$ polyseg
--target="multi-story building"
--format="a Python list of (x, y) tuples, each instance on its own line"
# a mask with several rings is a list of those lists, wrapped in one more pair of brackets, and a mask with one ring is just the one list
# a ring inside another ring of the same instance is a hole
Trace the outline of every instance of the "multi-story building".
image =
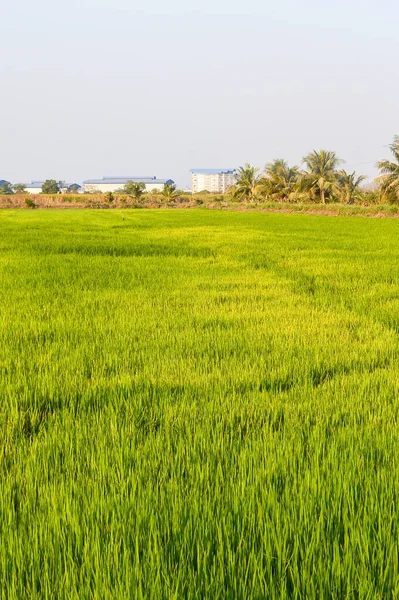
[(128, 182), (141, 183), (145, 183), (145, 192), (162, 191), (166, 185), (173, 185), (174, 181), (170, 179), (158, 179), (155, 177), (104, 177), (100, 179), (87, 180), (83, 182), (83, 188), (84, 192), (115, 192), (121, 190)]
[(192, 182), (192, 192), (197, 193), (202, 191), (206, 191), (214, 193), (225, 193), (235, 182), (235, 169), (194, 169), (190, 170)]

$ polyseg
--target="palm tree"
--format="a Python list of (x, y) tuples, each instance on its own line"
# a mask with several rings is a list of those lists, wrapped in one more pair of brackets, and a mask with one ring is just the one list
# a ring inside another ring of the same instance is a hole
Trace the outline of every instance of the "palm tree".
[(175, 199), (179, 196), (179, 192), (176, 190), (176, 186), (173, 184), (166, 184), (162, 192), (162, 197), (165, 201), (170, 202)]
[(259, 175), (259, 169), (252, 166), (248, 163), (245, 163), (244, 167), (239, 168), (236, 173), (236, 182), (234, 196), (242, 200), (254, 201), (257, 195), (261, 179)]
[(295, 193), (298, 181), (299, 173), (298, 167), (289, 167), (286, 161), (282, 159), (275, 159), (274, 161), (267, 164), (265, 168), (265, 177), (262, 182), (262, 187), (266, 193), (275, 199), (285, 201), (292, 199)]
[(385, 160), (378, 161), (377, 166), (380, 171), (380, 176), (376, 179), (380, 185), (380, 188), (383, 195), (395, 201), (399, 201), (399, 135), (395, 135), (393, 142), (389, 147), (394, 157), (396, 162)]
[(123, 188), (117, 191), (118, 193), (122, 193), (134, 199), (139, 200), (145, 192), (146, 188), (145, 183), (141, 182), (137, 182), (130, 180), (126, 182)]
[(338, 191), (338, 185), (337, 168), (343, 161), (337, 157), (336, 152), (321, 150), (319, 152), (313, 151), (302, 159), (303, 164), (304, 163), (307, 169), (301, 176), (301, 188), (310, 192), (311, 196), (319, 200), (324, 204), (331, 195)]
[(348, 173), (344, 170), (340, 170), (338, 173), (338, 180), (341, 190), (341, 197), (343, 201), (347, 204), (352, 204), (361, 197), (361, 190), (360, 186), (362, 182), (367, 178), (363, 175), (357, 176), (355, 172), (351, 173)]

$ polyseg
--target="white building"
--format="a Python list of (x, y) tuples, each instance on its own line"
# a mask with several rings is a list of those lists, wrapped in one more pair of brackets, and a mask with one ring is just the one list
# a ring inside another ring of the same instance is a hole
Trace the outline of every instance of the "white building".
[[(44, 183), (44, 179), (39, 181), (31, 181), (30, 183), (22, 184), (25, 188), (23, 193), (34, 194), (40, 194), (42, 190), (42, 187)], [(76, 190), (79, 193), (81, 190), (81, 186), (75, 183), (57, 182), (59, 186), (61, 193), (65, 193)]]
[(25, 184), (23, 184), (25, 188), (24, 193), (35, 194), (40, 194), (41, 192), (44, 181), (32, 181), (32, 182)]
[(140, 183), (145, 183), (145, 192), (162, 191), (166, 185), (172, 185), (175, 183), (170, 179), (158, 179), (155, 177), (104, 177), (100, 179), (87, 180), (83, 182), (83, 192), (116, 192), (120, 190), (129, 182)]
[(190, 170), (192, 182), (192, 192), (197, 193), (202, 191), (206, 191), (214, 193), (225, 193), (235, 182), (235, 175), (236, 171), (233, 169), (194, 169)]

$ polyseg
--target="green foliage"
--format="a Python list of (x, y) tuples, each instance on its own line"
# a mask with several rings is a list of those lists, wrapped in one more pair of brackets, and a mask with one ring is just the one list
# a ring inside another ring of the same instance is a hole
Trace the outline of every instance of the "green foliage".
[(314, 151), (303, 158), (307, 170), (301, 172), (297, 166), (290, 167), (284, 159), (276, 159), (266, 165), (263, 176), (258, 176), (258, 170), (248, 164), (238, 170), (237, 175), (237, 182), (233, 189), (229, 191), (228, 195), (250, 203), (255, 201), (300, 202), (341, 202), (348, 204), (362, 201), (363, 191), (360, 186), (366, 178), (362, 176), (357, 176), (355, 172), (347, 173), (343, 170), (338, 171), (338, 167), (342, 162), (334, 152), (322, 150), (318, 152)]
[(75, 194), (79, 193), (79, 186), (76, 184), (72, 184), (66, 191), (65, 193), (70, 194)]
[(364, 206), (368, 206), (379, 205), (381, 198), (379, 189), (374, 187), (370, 188), (371, 187), (361, 189), (361, 192), (359, 200), (359, 204), (363, 204)]
[(3, 598), (188, 599), (244, 598), (259, 599), (396, 598), (399, 587), (397, 491), (399, 487), (398, 335), (399, 293), (397, 221), (215, 211), (9, 211), (2, 212), (0, 279), (0, 532), (0, 579)]
[(25, 185), (21, 183), (18, 183), (13, 186), (14, 193), (18, 194), (22, 194), (25, 193), (26, 189), (26, 187)]
[(377, 182), (379, 183), (382, 197), (383, 200), (394, 203), (399, 202), (399, 135), (395, 135), (393, 142), (389, 147), (394, 158), (394, 161), (384, 160), (380, 160), (377, 164), (377, 166), (380, 171), (380, 175)]
[(179, 197), (179, 193), (176, 189), (176, 186), (173, 184), (166, 184), (163, 189), (161, 193), (162, 199), (168, 203), (173, 201), (177, 199)]
[(26, 207), (31, 208), (36, 208), (36, 204), (35, 203), (32, 199), (27, 197), (24, 201), (26, 206)]
[(109, 202), (107, 203), (112, 204), (114, 201), (115, 200), (114, 195), (112, 192), (106, 192), (104, 195), (106, 202)]
[(44, 182), (42, 186), (41, 193), (44, 194), (50, 194), (48, 195), (55, 194), (59, 194), (60, 192), (60, 187), (56, 180), (50, 179)]
[(311, 198), (324, 204), (340, 194), (338, 174), (337, 170), (339, 166), (343, 161), (337, 157), (336, 152), (321, 150), (319, 151), (313, 151), (304, 157), (303, 160), (307, 170), (301, 174), (300, 181), (300, 189), (309, 193)]
[(248, 162), (237, 170), (236, 177), (236, 182), (234, 192), (234, 197), (241, 201), (254, 202), (258, 194), (261, 181), (258, 168), (251, 166)]
[(120, 193), (124, 194), (134, 199), (139, 200), (143, 195), (146, 189), (145, 183), (141, 182), (128, 181), (120, 191)]
[(0, 195), (11, 195), (15, 192), (14, 191), (11, 184), (8, 182), (4, 182), (4, 183), (0, 185)]
[(262, 182), (262, 191), (266, 196), (278, 201), (291, 201), (295, 199), (298, 187), (299, 171), (298, 167), (289, 167), (286, 161), (282, 159), (277, 159), (272, 162), (268, 163), (265, 168), (265, 176)]
[(346, 204), (352, 204), (358, 201), (362, 200), (362, 192), (361, 185), (364, 181), (366, 179), (365, 176), (357, 176), (355, 172), (348, 173), (344, 170), (340, 170), (337, 175), (338, 183), (340, 190), (339, 196), (341, 201)]

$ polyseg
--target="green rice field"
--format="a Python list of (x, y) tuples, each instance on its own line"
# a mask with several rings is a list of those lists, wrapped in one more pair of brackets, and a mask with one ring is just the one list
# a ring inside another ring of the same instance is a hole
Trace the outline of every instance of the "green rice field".
[(397, 220), (220, 211), (216, 210), (93, 210), (5, 210), (0, 213), (0, 599), (38, 600), (215, 599), (399, 599), (399, 224)]

